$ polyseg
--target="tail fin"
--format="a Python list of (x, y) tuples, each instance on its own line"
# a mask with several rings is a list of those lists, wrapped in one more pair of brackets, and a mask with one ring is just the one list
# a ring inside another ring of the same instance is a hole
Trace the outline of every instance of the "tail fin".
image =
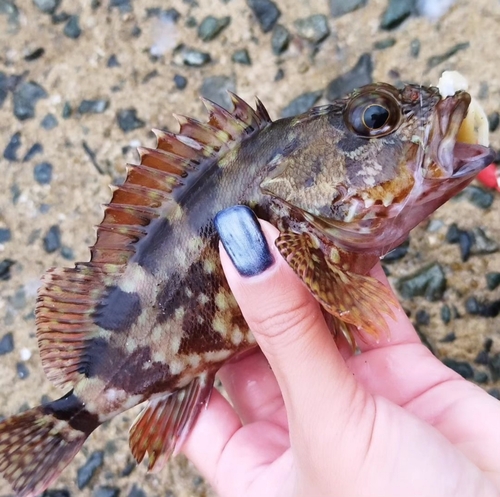
[(46, 405), (37, 407), (7, 419), (0, 423), (0, 473), (10, 484), (18, 497), (33, 497), (40, 494), (55, 480), (74, 457), (88, 436), (99, 424), (95, 416), (89, 413), (75, 395), (71, 392), (64, 397)]

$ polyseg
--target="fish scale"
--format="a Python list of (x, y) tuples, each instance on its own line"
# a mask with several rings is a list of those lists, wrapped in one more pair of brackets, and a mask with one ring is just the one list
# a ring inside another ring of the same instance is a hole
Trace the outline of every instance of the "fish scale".
[(453, 146), (471, 97), (464, 91), (442, 99), (436, 89), (409, 85), (401, 90), (383, 83), (365, 86), (330, 105), (318, 107), (296, 117), (272, 121), (259, 100), (254, 109), (232, 93), (232, 112), (204, 99), (209, 115), (207, 124), (179, 115), (179, 134), (156, 130), (157, 148), (139, 148), (140, 164), (128, 166), (125, 183), (115, 188), (90, 251), (90, 262), (76, 264), (74, 268), (52, 268), (43, 276), (36, 307), (37, 338), (43, 367), (50, 382), (70, 390), (59, 399), (0, 422), (0, 471), (19, 497), (33, 497), (48, 487), (71, 461), (89, 435), (105, 421), (144, 401), (149, 402), (130, 429), (130, 449), (138, 463), (148, 456), (148, 469), (157, 471), (178, 450), (210, 396), (216, 372), (225, 361), (255, 346), (255, 341), (226, 282), (219, 259), (218, 240), (212, 219), (220, 210), (236, 204), (246, 204), (279, 229), (278, 250), (328, 314), (333, 335), (344, 334), (353, 347), (363, 333), (377, 337), (387, 332), (386, 317), (392, 315), (393, 296), (380, 282), (366, 275), (382, 255), (402, 241), (411, 229), (472, 179), (475, 173), (491, 162), (493, 151), (478, 145)]

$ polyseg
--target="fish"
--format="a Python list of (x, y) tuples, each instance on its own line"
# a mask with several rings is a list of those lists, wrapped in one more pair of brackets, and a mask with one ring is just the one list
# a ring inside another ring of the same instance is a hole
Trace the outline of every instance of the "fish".
[(387, 288), (367, 274), (381, 257), (406, 240), (409, 231), (470, 182), (477, 173), (493, 161), (494, 151), (479, 143), (473, 126), (464, 126), (470, 119), (471, 94), (460, 89), (442, 97), (438, 88), (409, 84), (399, 89), (384, 82), (361, 87), (330, 104), (316, 107), (301, 115), (273, 121), (258, 98), (254, 108), (232, 93), (232, 111), (205, 99), (209, 120), (205, 123), (179, 115), (179, 133), (156, 130), (157, 148), (139, 148), (140, 164), (128, 165), (126, 181), (114, 189), (90, 252), (90, 261), (76, 263), (73, 268), (50, 268), (43, 276), (36, 303), (36, 331), (42, 366), (49, 381), (67, 391), (63, 397), (5, 419), (0, 424), (0, 471), (18, 497), (31, 497), (42, 493), (73, 459), (91, 433), (108, 420), (141, 403), (147, 403), (129, 431), (130, 449), (138, 464), (147, 456), (149, 470), (158, 471), (177, 452), (207, 403), (220, 365), (257, 346), (230, 290), (220, 264), (214, 218), (219, 211), (237, 204), (246, 205), (281, 231), (275, 246), (331, 319), (333, 336), (343, 334), (353, 346), (365, 334), (378, 338), (388, 331), (386, 320), (396, 302)]

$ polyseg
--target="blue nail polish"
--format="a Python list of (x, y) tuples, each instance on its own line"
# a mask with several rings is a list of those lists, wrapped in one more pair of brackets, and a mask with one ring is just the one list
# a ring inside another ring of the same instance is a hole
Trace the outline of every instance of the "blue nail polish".
[(251, 209), (245, 206), (239, 205), (224, 210), (218, 213), (214, 219), (215, 227), (219, 235), (223, 245), (237, 270), (242, 276), (254, 276), (261, 273), (272, 265), (274, 261), (259, 223), (255, 215)]

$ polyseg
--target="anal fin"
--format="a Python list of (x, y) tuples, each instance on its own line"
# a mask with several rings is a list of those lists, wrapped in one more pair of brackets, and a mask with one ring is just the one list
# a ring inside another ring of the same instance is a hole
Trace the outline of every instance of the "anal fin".
[(147, 452), (149, 457), (148, 464), (148, 471), (159, 471), (175, 451), (179, 449), (194, 423), (200, 411), (208, 402), (213, 385), (213, 375), (205, 374), (196, 378), (185, 387), (172, 393), (166, 393), (150, 400), (146, 407), (137, 418), (130, 430), (129, 443), (132, 453), (137, 462), (141, 462)]
[(333, 260), (319, 242), (306, 233), (297, 234), (292, 232), (285, 232), (280, 235), (276, 241), (276, 246), (292, 268), (307, 286), (313, 295), (326, 311), (345, 324), (336, 328), (345, 335), (352, 346), (355, 342), (353, 336), (353, 328), (360, 328), (377, 339), (382, 335), (389, 335), (388, 328), (384, 315), (394, 317), (390, 306), (398, 304), (390, 291), (380, 282), (374, 278), (353, 272), (344, 268), (341, 259), (340, 251), (336, 251), (338, 260)]

